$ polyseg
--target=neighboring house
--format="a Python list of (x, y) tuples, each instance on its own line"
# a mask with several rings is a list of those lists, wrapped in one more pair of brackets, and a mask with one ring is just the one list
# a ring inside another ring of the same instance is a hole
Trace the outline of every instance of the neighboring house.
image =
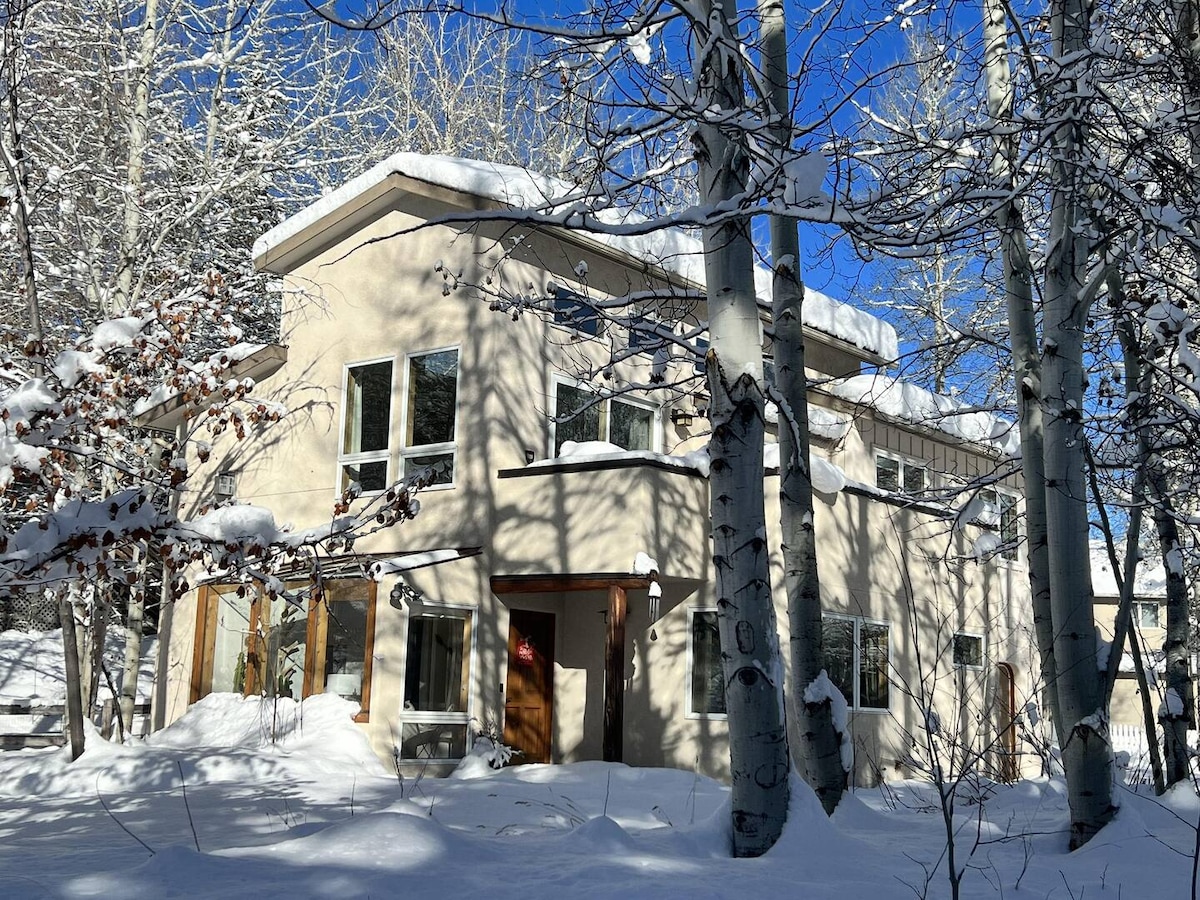
[[(1137, 634), (1148, 681), (1150, 709), (1157, 720), (1165, 682), (1159, 676), (1165, 676), (1166, 574), (1160, 562), (1141, 562), (1138, 567), (1135, 584), (1131, 625)], [(1091, 546), (1091, 574), (1095, 599), (1095, 617), (1100, 635), (1105, 641), (1111, 641), (1120, 597), (1120, 587), (1114, 575), (1107, 551), (1102, 543), (1093, 542)], [(1134, 661), (1126, 643), (1110, 707), (1110, 720), (1113, 725), (1144, 728), (1145, 721), (1142, 692), (1137, 681)], [(1123, 543), (1118, 543), (1119, 552), (1123, 554)]]
[[(381, 757), (445, 772), (483, 730), (499, 734), (529, 762), (604, 759), (728, 774), (728, 748), (710, 552), (703, 385), (694, 356), (598, 320), (578, 300), (643, 291), (638, 317), (682, 335), (705, 317), (696, 242), (675, 232), (622, 239), (469, 216), (545, 202), (560, 186), (504, 166), (403, 154), (386, 161), (268, 233), (256, 246), (256, 264), (285, 278), (290, 298), (284, 313), (288, 363), (258, 389), (286, 403), (292, 412), (265, 440), (218, 450), (224, 495), (270, 506), (280, 522), (318, 525), (346, 484), (357, 480), (369, 495), (416, 468), (434, 465), (438, 482), (423, 492), (417, 519), (358, 542), (355, 556), (324, 562), (324, 601), (303, 610), (212, 583), (179, 600), (171, 620), (163, 718), (170, 720), (209, 691), (339, 693), (361, 704), (360, 719)], [(873, 372), (896, 358), (896, 334), (880, 320), (811, 292), (806, 306), (813, 442), (818, 488), (816, 516), (830, 674), (847, 697), (858, 782), (911, 774), (926, 722), (945, 722), (940, 739), (960, 737), (1006, 778), (1016, 772), (1020, 747), (1013, 722), (1035, 691), (1027, 579), (1016, 531), (1016, 485), (1002, 475), (1016, 437), (1005, 423)], [(788, 645), (780, 560), (771, 555), (784, 654)], [(778, 480), (767, 452), (767, 521), (778, 523)], [(612, 393), (654, 376), (673, 389)], [(363, 578), (363, 563), (377, 562), (378, 583)], [(584, 363), (604, 374), (580, 380)]]

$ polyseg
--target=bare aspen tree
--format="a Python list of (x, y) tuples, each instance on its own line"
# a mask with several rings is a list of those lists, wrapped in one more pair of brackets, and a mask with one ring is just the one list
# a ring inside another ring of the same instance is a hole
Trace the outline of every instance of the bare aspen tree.
[[(773, 213), (769, 221), (772, 271), (772, 320), (776, 387), (779, 409), (781, 548), (788, 613), (792, 681), (791, 700), (802, 744), (800, 751), (804, 775), (828, 813), (833, 813), (845, 788), (848, 774), (842, 766), (841, 743), (849, 737), (840, 733), (834, 720), (832, 697), (816, 688), (825, 671), (821, 597), (811, 475), (804, 337), (802, 322), (804, 287), (801, 274), (801, 250), (796, 219)], [(758, 8), (762, 33), (763, 69), (768, 86), (773, 142), (777, 159), (785, 160), (791, 155), (792, 121), (787, 59), (787, 39), (784, 9), (781, 0), (760, 0)]]
[(1051, 6), (1052, 56), (1060, 71), (1049, 89), (1050, 216), (1043, 290), (1043, 344), (1041, 394), (1044, 416), (1044, 471), (1046, 502), (1046, 534), (1050, 551), (1048, 568), (1056, 677), (1054, 683), (1062, 724), (1060, 738), (1071, 813), (1071, 845), (1076, 848), (1087, 842), (1113, 815), (1110, 748), (1097, 663), (1097, 650), (1091, 581), (1083, 424), (1085, 387), (1084, 344), (1090, 305), (1083, 287), (1087, 284), (1090, 229), (1085, 166), (1087, 147), (1086, 101), (1091, 82), (1089, 37), (1091, 5), (1083, 0), (1055, 0)]
[[(1044, 432), (1041, 402), (1041, 367), (1033, 289), (1034, 276), (1019, 197), (1016, 193), (1017, 160), (1020, 149), (1020, 133), (1013, 118), (1014, 94), (1008, 56), (1006, 6), (1003, 0), (984, 0), (985, 79), (995, 147), (991, 167), (997, 188), (1010, 198), (997, 206), (995, 223), (1000, 243), (1022, 455), (1028, 568), (1035, 629), (1041, 665), (1041, 682), (1050, 687), (1057, 683), (1048, 568), (1048, 545), (1045, 522)], [(1045, 691), (1054, 728), (1060, 739), (1064, 728), (1055, 689)]]
[[(763, 487), (764, 412), (762, 334), (754, 283), (754, 255), (747, 216), (731, 216), (702, 228), (710, 344), (707, 365), (712, 404), (710, 503), (718, 616), (729, 718), (734, 854), (743, 857), (761, 855), (777, 841), (787, 814), (790, 763), (783, 704), (783, 674), (770, 581)], [(722, 119), (739, 114), (745, 105), (741, 65), (736, 53), (738, 12), (735, 3), (711, 4), (705, 1), (695, 23), (695, 86), (704, 116), (694, 136), (701, 203), (714, 209), (732, 203), (744, 192), (750, 170), (745, 138)]]

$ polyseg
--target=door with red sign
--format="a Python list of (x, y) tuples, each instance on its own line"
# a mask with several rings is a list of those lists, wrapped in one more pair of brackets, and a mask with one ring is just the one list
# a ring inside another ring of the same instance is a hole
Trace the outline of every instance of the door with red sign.
[(508, 642), (508, 665), (505, 689), (505, 704), (504, 743), (520, 751), (520, 755), (514, 756), (513, 763), (549, 763), (551, 758), (555, 618), (553, 614), (514, 609), (510, 611), (510, 626)]

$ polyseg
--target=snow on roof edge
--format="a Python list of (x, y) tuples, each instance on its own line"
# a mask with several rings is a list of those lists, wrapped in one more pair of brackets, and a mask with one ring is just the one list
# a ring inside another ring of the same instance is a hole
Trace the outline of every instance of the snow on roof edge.
[[(574, 189), (564, 182), (515, 166), (452, 157), (401, 152), (385, 159), (272, 228), (256, 240), (251, 252), (255, 260), (396, 174), (518, 207), (560, 211)], [(900, 356), (896, 329), (878, 317), (806, 287), (804, 310), (804, 324), (893, 362)], [(577, 233), (643, 262), (650, 262), (699, 285), (704, 285), (704, 270), (700, 240), (675, 227), (644, 234), (616, 234), (582, 231)], [(771, 273), (766, 269), (756, 266), (755, 281), (759, 299), (769, 298)]]

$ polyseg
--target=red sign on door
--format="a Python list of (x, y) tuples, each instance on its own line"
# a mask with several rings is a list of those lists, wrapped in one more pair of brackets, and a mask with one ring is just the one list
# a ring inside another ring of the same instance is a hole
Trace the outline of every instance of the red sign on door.
[(535, 657), (535, 652), (533, 644), (527, 638), (523, 638), (517, 643), (516, 654), (518, 662), (524, 665), (529, 665), (533, 664)]

